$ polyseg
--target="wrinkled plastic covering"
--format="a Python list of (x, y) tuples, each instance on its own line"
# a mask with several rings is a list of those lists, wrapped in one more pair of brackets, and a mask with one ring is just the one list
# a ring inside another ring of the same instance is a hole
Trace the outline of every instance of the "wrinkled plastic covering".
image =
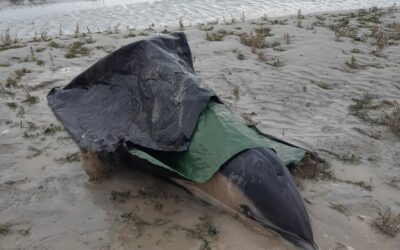
[(234, 117), (224, 105), (216, 102), (213, 92), (202, 86), (200, 80), (194, 73), (190, 50), (184, 33), (176, 33), (171, 35), (142, 40), (123, 47), (104, 58), (79, 75), (63, 89), (52, 89), (48, 96), (49, 105), (81, 149), (93, 152), (113, 152), (122, 146), (133, 155), (148, 161), (174, 175), (199, 183), (205, 182), (229, 159), (247, 149), (264, 147), (272, 148), (286, 165), (295, 164), (304, 156), (305, 151), (273, 137), (261, 133), (254, 128), (250, 128)]
[(273, 149), (285, 165), (296, 164), (304, 157), (305, 150), (279, 142), (259, 134), (257, 130), (250, 128), (233, 116), (231, 112), (222, 104), (211, 101), (199, 119), (197, 127), (194, 132), (190, 147), (186, 152), (161, 152), (131, 148), (130, 153), (134, 155), (147, 160), (154, 164), (179, 174), (183, 177), (198, 183), (204, 183), (227, 161), (235, 155), (247, 149), (265, 147)]
[(155, 150), (168, 151), (184, 151), (188, 149), (191, 137), (199, 116), (206, 106), (213, 92), (201, 86), (200, 79), (195, 75), (193, 67), (190, 49), (184, 33), (175, 33), (169, 36), (163, 36), (144, 40), (127, 45), (107, 56), (79, 75), (63, 89), (53, 89), (48, 96), (49, 105), (67, 130), (82, 149), (94, 152), (113, 152), (120, 143), (132, 143), (139, 146)]

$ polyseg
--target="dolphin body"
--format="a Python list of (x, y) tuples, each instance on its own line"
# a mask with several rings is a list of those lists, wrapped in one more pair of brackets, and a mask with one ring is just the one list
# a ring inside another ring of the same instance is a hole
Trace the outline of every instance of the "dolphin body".
[(305, 250), (316, 250), (318, 247), (313, 238), (313, 234), (309, 218), (301, 197), (295, 185), (287, 168), (277, 156), (273, 150), (266, 148), (256, 148), (247, 150), (233, 157), (220, 168), (208, 182), (199, 184), (184, 180), (175, 178), (171, 178), (174, 182), (188, 190), (194, 195), (229, 212), (236, 214), (243, 215), (255, 221), (265, 227), (273, 229), (286, 239), (298, 247)]

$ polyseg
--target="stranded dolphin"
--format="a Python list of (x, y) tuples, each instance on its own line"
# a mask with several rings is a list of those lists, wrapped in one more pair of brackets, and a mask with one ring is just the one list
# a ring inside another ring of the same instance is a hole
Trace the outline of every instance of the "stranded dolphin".
[(228, 211), (248, 217), (266, 227), (271, 228), (296, 245), (307, 250), (316, 249), (308, 216), (300, 196), (285, 165), (297, 162), (303, 156), (305, 151), (298, 148), (285, 146), (283, 142), (259, 133), (255, 130), (246, 126), (232, 115), (211, 90), (203, 86), (194, 71), (191, 52), (186, 37), (182, 32), (166, 36), (160, 36), (132, 43), (117, 50), (100, 60), (75, 78), (63, 89), (52, 88), (48, 96), (48, 104), (83, 152), (83, 166), (91, 178), (101, 177), (110, 168), (115, 168), (115, 164), (106, 164), (114, 158), (122, 158), (128, 166), (160, 175), (176, 183), (206, 200), (221, 206)]

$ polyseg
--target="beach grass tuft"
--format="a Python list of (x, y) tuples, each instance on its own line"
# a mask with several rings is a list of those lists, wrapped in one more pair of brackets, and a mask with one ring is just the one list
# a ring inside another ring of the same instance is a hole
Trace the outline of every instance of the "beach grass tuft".
[(1, 44), (0, 45), (3, 47), (11, 46), (13, 44), (13, 40), (11, 38), (9, 27), (7, 30), (6, 28), (5, 34), (1, 34), (0, 37)]
[(45, 64), (46, 63), (42, 60), (36, 60), (36, 64), (39, 66), (44, 66)]
[(22, 69), (16, 70), (15, 69), (14, 73), (16, 76), (16, 80), (18, 80), (22, 78), (24, 76), (29, 73), (31, 73), (31, 70), (24, 68), (20, 68)]
[(143, 31), (139, 33), (138, 36), (149, 36), (149, 34)]
[(346, 61), (345, 64), (349, 67), (353, 69), (359, 69), (359, 66), (354, 55), (353, 54), (350, 61)]
[(133, 32), (129, 31), (128, 33), (123, 36), (123, 38), (129, 38), (136, 37), (136, 34)]
[(283, 38), (286, 44), (290, 44), (291, 43), (291, 39), (289, 33), (284, 33)]
[(49, 47), (52, 48), (62, 48), (65, 47), (61, 44), (54, 41), (50, 41), (48, 44)]
[(94, 40), (93, 38), (90, 34), (87, 38), (85, 38), (84, 42), (88, 44), (92, 44), (96, 42), (95, 38)]
[(379, 34), (377, 34), (376, 43), (376, 52), (378, 55), (382, 53), (383, 49), (388, 45), (389, 39), (389, 35), (385, 32), (379, 32)]
[(209, 24), (202, 24), (204, 23), (198, 25), (198, 29), (204, 31), (212, 31), (214, 28), (214, 26)]
[(232, 91), (233, 94), (236, 100), (239, 100), (240, 98), (240, 88), (237, 86), (235, 86)]
[(89, 50), (88, 48), (83, 46), (84, 44), (84, 43), (80, 41), (77, 41), (67, 46), (66, 55), (65, 53), (65, 58), (75, 58), (81, 56), (86, 56), (89, 54)]
[(238, 53), (237, 55), (237, 59), (240, 60), (244, 60), (245, 58), (245, 57), (242, 53)]
[(398, 136), (399, 138), (400, 136), (400, 105), (398, 104), (397, 104), (389, 115), (388, 120), (388, 125), (392, 132)]
[(320, 88), (325, 90), (329, 90), (333, 89), (331, 85), (328, 84), (323, 81), (318, 81), (312, 80), (310, 81), (313, 85), (314, 84)]
[(44, 51), (45, 49), (46, 51), (46, 48), (38, 47), (35, 49), (35, 52), (39, 53)]
[(249, 33), (243, 33), (239, 35), (240, 41), (241, 44), (254, 48), (255, 48), (261, 49), (269, 47), (265, 40), (265, 36), (259, 33), (256, 33), (255, 35), (251, 32)]
[(400, 233), (400, 214), (395, 215), (392, 211), (390, 207), (385, 207), (378, 212), (378, 215), (373, 225), (374, 225), (382, 232), (386, 234), (391, 237), (395, 237), (397, 235), (396, 234)]
[(10, 49), (16, 49), (21, 48), (27, 46), (24, 44), (19, 44), (19, 42), (17, 38), (12, 38), (10, 32), (9, 28), (7, 28), (4, 34), (0, 34), (0, 51), (2, 51)]
[(304, 28), (303, 24), (302, 23), (301, 19), (298, 19), (296, 27), (299, 28)]
[(12, 64), (6, 63), (0, 63), (0, 67), (10, 67), (11, 65)]
[(255, 28), (255, 33), (259, 36), (268, 37), (266, 36), (271, 36), (273, 35), (269, 32), (271, 32), (271, 28), (268, 27), (261, 24), (258, 28)]
[(384, 117), (372, 118), (368, 113), (369, 110), (376, 110), (382, 107), (383, 103), (377, 104), (373, 104), (373, 100), (377, 98), (369, 93), (364, 93), (361, 99), (354, 98), (351, 100), (355, 103), (349, 106), (350, 115), (352, 115), (358, 118), (362, 121), (375, 125), (387, 125), (387, 117)]
[(39, 99), (37, 96), (35, 96), (31, 95), (31, 94), (28, 88), (23, 85), (21, 87), (23, 93), (25, 97), (25, 99), (21, 102), (26, 103), (32, 105), (38, 103)]
[(5, 87), (4, 87), (2, 83), (0, 81), (0, 95), (5, 96), (10, 96), (12, 97), (16, 94), (14, 93)]
[(263, 63), (267, 62), (267, 58), (266, 53), (262, 51), (259, 51), (255, 54), (257, 54), (257, 60), (261, 62), (265, 62)]
[(182, 15), (179, 19), (178, 24), (179, 24), (179, 28), (182, 32), (184, 29), (183, 19)]
[(6, 87), (15, 87), (13, 88), (17, 87), (17, 82), (15, 78), (10, 76), (10, 77), (7, 78)]
[(6, 234), (10, 233), (11, 224), (9, 223), (1, 223), (0, 226), (0, 235), (6, 235)]
[(206, 40), (209, 41), (222, 41), (224, 37), (224, 34), (219, 32), (206, 32)]

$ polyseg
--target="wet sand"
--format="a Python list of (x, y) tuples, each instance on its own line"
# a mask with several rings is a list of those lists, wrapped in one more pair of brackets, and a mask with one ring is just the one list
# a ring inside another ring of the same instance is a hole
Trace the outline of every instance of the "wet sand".
[[(243, 22), (239, 19), (202, 26), (183, 27), (192, 50), (195, 69), (205, 84), (209, 85), (237, 116), (257, 125), (264, 132), (317, 152), (327, 162), (326, 167), (319, 167), (316, 176), (295, 177), (311, 218), (316, 241), (322, 249), (400, 249), (400, 236), (390, 237), (373, 225), (381, 208), (390, 207), (394, 215), (400, 213), (400, 139), (388, 128), (386, 118), (399, 101), (400, 91), (400, 8), (394, 7), (376, 11), (331, 13), (309, 14), (298, 20), (298, 15), (276, 18), (247, 20)], [(46, 95), (52, 87), (63, 87), (75, 76), (102, 57), (125, 44), (152, 36), (162, 35), (163, 29), (147, 30), (127, 30), (121, 28), (90, 34), (83, 27), (76, 36), (66, 35), (25, 39), (0, 52), (0, 223), (0, 249), (209, 249), (295, 249), (292, 245), (273, 232), (239, 221), (235, 217), (194, 198), (179, 188), (156, 178), (124, 169), (105, 180), (92, 183), (82, 169), (77, 146), (63, 129), (47, 106)], [(270, 28), (271, 36), (266, 36), (267, 48), (253, 49), (240, 43), (240, 34), (266, 27)], [(374, 53), (377, 39), (371, 34), (374, 26), (392, 36), (381, 53)], [(222, 41), (208, 41), (204, 30), (212, 28), (207, 34), (219, 33)], [(78, 41), (83, 45), (71, 52), (71, 44)], [(179, 31), (181, 28), (168, 28), (168, 31)]]

